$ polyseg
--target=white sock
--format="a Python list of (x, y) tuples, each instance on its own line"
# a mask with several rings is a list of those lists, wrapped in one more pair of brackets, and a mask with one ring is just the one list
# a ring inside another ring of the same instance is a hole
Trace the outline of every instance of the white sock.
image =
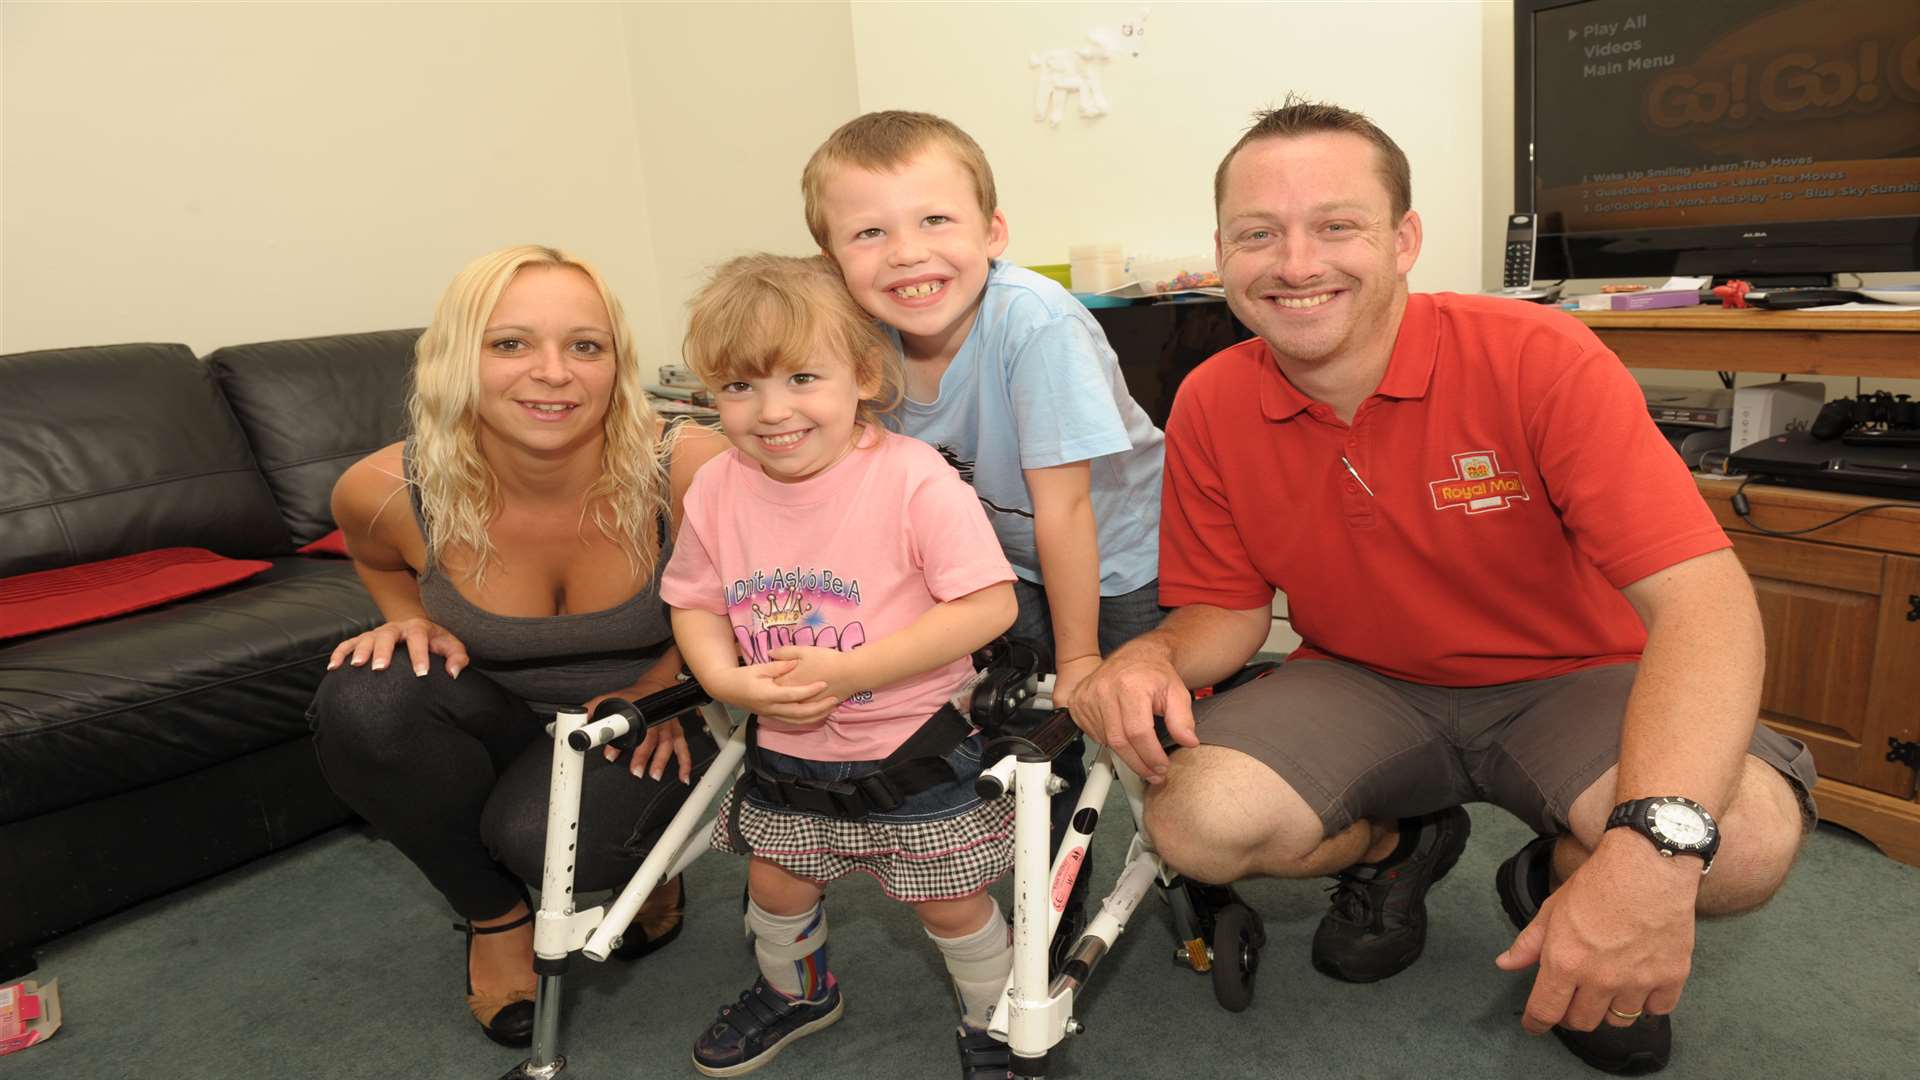
[(1004, 991), (1013, 961), (1013, 951), (1010, 929), (997, 903), (993, 902), (988, 921), (976, 931), (956, 938), (942, 938), (928, 933), (940, 951), (952, 979), (963, 1024), (973, 1029), (984, 1029), (990, 1020), (991, 1012)]
[(818, 903), (813, 909), (794, 916), (773, 915), (749, 900), (746, 920), (755, 940), (755, 952), (761, 972), (768, 984), (788, 998), (818, 1000), (825, 994), (831, 982), (826, 945), (828, 938), (824, 903)]

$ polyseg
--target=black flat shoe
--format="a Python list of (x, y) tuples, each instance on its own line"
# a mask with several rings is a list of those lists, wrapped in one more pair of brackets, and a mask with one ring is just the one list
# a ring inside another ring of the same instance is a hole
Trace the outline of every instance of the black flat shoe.
[(530, 907), (526, 914), (512, 922), (495, 926), (476, 927), (469, 923), (456, 923), (453, 927), (466, 933), (467, 947), (466, 1003), (487, 1037), (500, 1045), (516, 1048), (530, 1047), (534, 1024), (535, 1004), (533, 991), (515, 990), (499, 993), (476, 993), (471, 982), (471, 950), (474, 936), (505, 932), (529, 924), (534, 916)]
[[(642, 907), (625, 933), (621, 944), (612, 950), (611, 956), (623, 961), (633, 961), (659, 950), (678, 937), (683, 927), (686, 898), (684, 875), (680, 875), (659, 887)], [(661, 894), (669, 887), (677, 887), (677, 898), (669, 905), (657, 906)]]

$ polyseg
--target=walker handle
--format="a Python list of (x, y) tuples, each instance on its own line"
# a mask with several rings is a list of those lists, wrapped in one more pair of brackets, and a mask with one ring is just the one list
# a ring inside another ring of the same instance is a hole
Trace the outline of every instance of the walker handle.
[(609, 744), (628, 749), (637, 744), (640, 731), (672, 719), (712, 700), (696, 680), (686, 679), (633, 703), (618, 697), (606, 698), (595, 708), (589, 722), (568, 734), (568, 747), (578, 752)]

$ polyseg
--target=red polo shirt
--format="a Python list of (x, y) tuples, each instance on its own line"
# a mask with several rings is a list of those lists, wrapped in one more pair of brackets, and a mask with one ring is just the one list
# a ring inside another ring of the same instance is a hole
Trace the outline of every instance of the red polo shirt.
[(1260, 338), (1229, 348), (1200, 365), (1181, 385), (1167, 426), (1160, 564), (1160, 601), (1169, 607), (1198, 603), (1239, 610), (1266, 606), (1275, 588), (1286, 592), (1293, 628), (1305, 641), (1294, 657), (1348, 659), (1394, 678), (1441, 686), (1473, 686), (1549, 677), (1586, 667), (1638, 659), (1645, 629), (1619, 589), (1671, 565), (1730, 545), (1682, 462), (1650, 420), (1643, 393), (1616, 357), (1583, 325), (1557, 310), (1511, 300), (1444, 294), (1411, 294), (1385, 377), (1348, 424), (1292, 387)]

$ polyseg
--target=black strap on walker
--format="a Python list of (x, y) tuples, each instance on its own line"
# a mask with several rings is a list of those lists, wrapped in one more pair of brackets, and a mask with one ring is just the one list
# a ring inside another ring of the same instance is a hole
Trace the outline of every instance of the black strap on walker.
[(816, 780), (777, 772), (766, 766), (758, 745), (758, 716), (748, 717), (745, 766), (737, 786), (728, 825), (730, 844), (742, 855), (751, 851), (738, 826), (739, 802), (750, 789), (761, 800), (786, 808), (849, 820), (860, 820), (873, 813), (886, 813), (913, 795), (957, 778), (945, 757), (972, 733), (973, 726), (952, 704), (944, 705), (870, 773), (845, 781)]

